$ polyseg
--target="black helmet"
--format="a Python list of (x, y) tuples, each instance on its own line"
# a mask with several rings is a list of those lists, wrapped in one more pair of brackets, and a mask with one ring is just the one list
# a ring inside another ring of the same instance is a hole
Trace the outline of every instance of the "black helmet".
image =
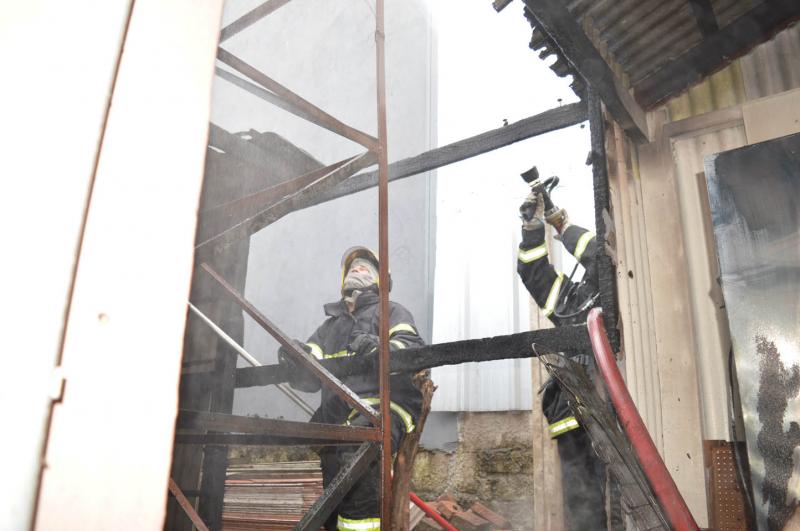
[[(341, 277), (341, 289), (344, 290), (344, 281), (347, 274), (353, 261), (358, 258), (364, 259), (373, 264), (378, 271), (380, 270), (378, 255), (370, 249), (364, 246), (355, 246), (346, 250), (342, 256), (341, 265), (342, 272)], [(389, 280), (388, 287), (390, 292), (392, 285), (391, 274), (389, 274)], [(379, 284), (379, 279), (377, 283)]]

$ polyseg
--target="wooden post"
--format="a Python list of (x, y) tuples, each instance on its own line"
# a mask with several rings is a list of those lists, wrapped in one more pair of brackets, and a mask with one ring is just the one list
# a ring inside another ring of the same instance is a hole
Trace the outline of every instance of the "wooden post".
[(392, 499), (392, 530), (405, 530), (409, 528), (409, 494), (412, 469), (420, 438), (423, 431), (427, 416), (430, 411), (432, 398), (436, 387), (430, 379), (428, 370), (417, 373), (414, 378), (414, 383), (421, 390), (423, 397), (422, 409), (417, 424), (416, 429), (405, 437), (398, 450), (394, 465), (394, 471)]

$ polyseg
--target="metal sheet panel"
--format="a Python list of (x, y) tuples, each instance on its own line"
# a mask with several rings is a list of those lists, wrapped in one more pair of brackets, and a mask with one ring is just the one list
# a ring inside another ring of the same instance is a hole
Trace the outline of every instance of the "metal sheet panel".
[(800, 356), (798, 322), (800, 315), (800, 225), (800, 133), (786, 137), (722, 153), (706, 158), (706, 171), (713, 223), (722, 277), (722, 286), (728, 311), (745, 425), (751, 473), (759, 529), (781, 529), (794, 512), (796, 501), (797, 468), (792, 464), (800, 448)]

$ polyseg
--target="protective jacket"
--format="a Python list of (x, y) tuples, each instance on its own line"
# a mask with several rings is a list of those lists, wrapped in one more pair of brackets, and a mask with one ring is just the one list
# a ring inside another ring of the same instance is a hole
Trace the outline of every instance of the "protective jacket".
[(548, 253), (545, 241), (545, 229), (543, 225), (535, 230), (523, 230), (518, 257), (518, 272), (525, 286), (544, 313), (556, 326), (585, 322), (589, 308), (579, 311), (582, 304), (596, 294), (598, 289), (596, 277), (595, 257), (596, 253), (596, 241), (594, 234), (581, 227), (573, 225), (568, 226), (561, 238), (561, 242), (565, 247), (585, 269), (582, 283), (574, 283), (561, 272), (556, 271), (547, 258)]
[[(561, 236), (561, 242), (585, 269), (583, 282), (575, 283), (554, 268), (548, 260), (544, 224), (533, 230), (523, 230), (518, 257), (518, 272), (524, 284), (546, 316), (557, 326), (584, 323), (598, 289), (595, 259), (597, 249), (594, 234), (576, 225), (569, 225)], [(557, 441), (561, 463), (563, 493), (567, 528), (572, 530), (606, 529), (606, 518), (604, 494), (605, 474), (602, 462), (595, 456), (589, 436), (581, 427), (572, 413), (567, 397), (556, 380), (552, 378), (543, 386), (542, 409), (549, 423), (548, 429), (552, 438)], [(593, 358), (589, 352), (564, 352), (567, 356), (585, 365), (590, 376), (593, 372)]]
[[(349, 313), (346, 303), (342, 300), (324, 305), (324, 311), (328, 317), (306, 342), (312, 354), (319, 359), (326, 359), (356, 355), (347, 348), (353, 339), (361, 333), (379, 335), (379, 296), (374, 290), (366, 290), (357, 297), (353, 312)], [(404, 421), (407, 432), (413, 431), (421, 409), (422, 399), (421, 392), (413, 385), (411, 373), (390, 374), (392, 411)], [(408, 347), (424, 345), (424, 340), (419, 336), (411, 313), (402, 305), (389, 301), (389, 320), (390, 351), (395, 352)], [(323, 386), (320, 406), (311, 419), (314, 422), (341, 424), (349, 420), (353, 409), (329, 389)], [(342, 378), (343, 383), (361, 397), (375, 403), (379, 393), (377, 366), (372, 374), (349, 375)]]

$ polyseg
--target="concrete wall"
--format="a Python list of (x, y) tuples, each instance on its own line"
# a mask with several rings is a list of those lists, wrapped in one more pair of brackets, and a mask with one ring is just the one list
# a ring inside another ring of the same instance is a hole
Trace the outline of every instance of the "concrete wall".
[(458, 414), (459, 445), (454, 451), (420, 449), (416, 457), (411, 489), (426, 500), (431, 500), (446, 492), (450, 492), (466, 509), (475, 501), (480, 501), (505, 516), (518, 528), (533, 529), (533, 473), (534, 465), (530, 432), (531, 428), (531, 412), (465, 412)]

